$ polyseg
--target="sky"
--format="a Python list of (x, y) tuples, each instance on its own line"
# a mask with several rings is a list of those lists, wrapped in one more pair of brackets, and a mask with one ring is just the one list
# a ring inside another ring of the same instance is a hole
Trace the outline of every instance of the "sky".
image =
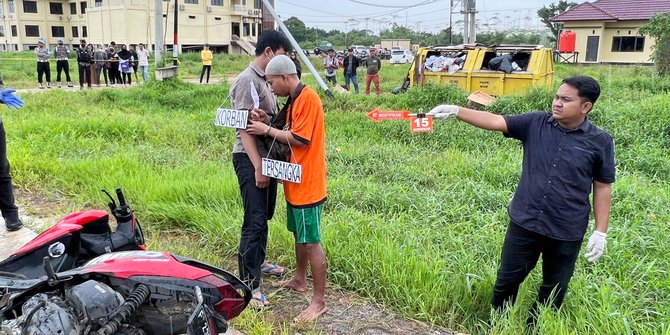
[[(461, 0), (275, 0), (275, 7), (281, 18), (285, 20), (292, 16), (298, 17), (308, 27), (321, 28), (326, 30), (337, 29), (341, 31), (356, 29), (368, 29), (376, 33), (390, 26), (394, 23), (414, 30), (435, 33), (449, 27), (449, 16), (450, 2), (453, 1), (455, 7), (452, 16), (455, 31), (462, 27), (463, 14), (459, 14), (462, 7)], [(536, 11), (542, 7), (559, 1), (557, 0), (476, 0), (476, 19), (479, 32), (515, 29), (543, 29), (543, 25), (537, 17)], [(582, 0), (572, 0), (578, 3), (585, 2)]]

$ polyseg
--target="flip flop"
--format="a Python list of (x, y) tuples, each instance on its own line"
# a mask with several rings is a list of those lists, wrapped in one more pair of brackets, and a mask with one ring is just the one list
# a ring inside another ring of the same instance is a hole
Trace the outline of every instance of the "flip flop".
[(261, 310), (269, 305), (269, 303), (266, 299), (266, 296), (262, 293), (261, 292), (260, 297), (253, 296), (249, 304), (249, 306), (256, 310)]
[(270, 275), (277, 277), (281, 277), (286, 273), (286, 269), (285, 268), (275, 264), (270, 263), (266, 263), (261, 266), (261, 270), (263, 274)]

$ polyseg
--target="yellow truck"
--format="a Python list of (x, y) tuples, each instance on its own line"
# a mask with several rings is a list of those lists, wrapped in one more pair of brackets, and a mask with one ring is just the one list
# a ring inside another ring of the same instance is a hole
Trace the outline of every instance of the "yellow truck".
[(396, 89), (394, 93), (405, 90), (411, 86), (422, 85), (431, 82), (436, 83), (451, 84), (469, 92), (479, 91), (494, 96), (514, 94), (522, 94), (533, 85), (549, 86), (553, 84), (554, 67), (552, 50), (541, 46), (517, 45), (484, 46), (479, 45), (461, 45), (457, 46), (432, 47), (420, 49), (409, 69), (408, 74), (402, 86)]

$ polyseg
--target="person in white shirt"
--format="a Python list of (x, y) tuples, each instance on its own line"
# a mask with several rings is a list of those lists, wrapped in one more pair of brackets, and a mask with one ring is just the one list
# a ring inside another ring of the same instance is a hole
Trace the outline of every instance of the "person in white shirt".
[(149, 66), (149, 60), (150, 52), (146, 49), (145, 48), (145, 44), (141, 43), (138, 46), (137, 55), (138, 53), (139, 67), (142, 75), (143, 81), (147, 81), (149, 78), (148, 72)]

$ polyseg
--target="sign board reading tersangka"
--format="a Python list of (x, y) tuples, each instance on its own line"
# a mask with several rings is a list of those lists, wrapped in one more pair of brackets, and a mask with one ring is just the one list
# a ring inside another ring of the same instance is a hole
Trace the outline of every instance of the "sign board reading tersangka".
[(249, 112), (248, 110), (244, 110), (228, 109), (218, 108), (215, 120), (215, 126), (221, 126), (231, 128), (242, 129), (246, 129), (248, 120)]
[(274, 160), (266, 158), (262, 158), (262, 175), (273, 178), (290, 182), (297, 183), (301, 183), (302, 175), (302, 165), (294, 164), (282, 161)]

